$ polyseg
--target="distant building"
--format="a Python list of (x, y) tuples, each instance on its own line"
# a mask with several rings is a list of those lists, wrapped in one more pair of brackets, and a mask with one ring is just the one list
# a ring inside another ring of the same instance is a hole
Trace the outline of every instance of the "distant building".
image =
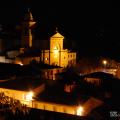
[[(56, 32), (52, 37), (51, 36), (49, 41), (45, 40), (43, 45), (41, 41), (41, 46), (45, 48), (37, 48), (40, 49), (39, 53), (36, 55), (29, 54), (31, 55), (29, 56), (25, 56), (25, 47), (30, 47), (30, 48), (34, 47), (31, 45), (33, 44), (32, 37), (32, 32), (31, 34), (32, 27), (35, 23), (33, 19), (32, 15), (30, 11), (29, 10), (25, 16), (25, 22), (24, 20), (23, 25), (22, 29), (23, 27), (22, 40), (22, 47), (24, 47), (19, 50), (21, 50), (20, 53), (21, 51), (21, 56), (16, 57), (16, 61), (17, 60), (21, 61), (22, 64), (29, 64), (32, 59), (34, 59), (39, 62), (42, 62), (46, 64), (59, 66), (62, 67), (66, 67), (71, 65), (75, 65), (76, 63), (76, 52), (71, 51), (67, 49), (65, 49), (63, 48), (63, 44), (64, 36), (62, 36), (56, 29)], [(47, 44), (47, 48), (46, 46)]]
[[(79, 105), (78, 101), (74, 100), (71, 95), (61, 93), (57, 92), (50, 91), (46, 90), (46, 86), (44, 82), (39, 80), (40, 79), (33, 78), (35, 79), (29, 78), (22, 78), (13, 80), (2, 81), (2, 84), (0, 84), (0, 93), (4, 93), (6, 96), (11, 97), (14, 99), (18, 100), (23, 104), (27, 105), (28, 107), (38, 109), (50, 111), (54, 111), (55, 112), (68, 114), (81, 116), (85, 116), (87, 115), (95, 108), (102, 105), (104, 103), (100, 100), (92, 97), (85, 98), (81, 98), (81, 100), (85, 100), (80, 104)], [(24, 81), (24, 85), (23, 83)], [(77, 97), (76, 99), (78, 99)]]
[(32, 39), (33, 35), (32, 37), (32, 31), (33, 27), (36, 23), (34, 20), (32, 15), (29, 9), (28, 10), (25, 15), (24, 22), (23, 20), (21, 28), (22, 30), (21, 44), (22, 47), (32, 47), (32, 42), (33, 44)]
[(105, 81), (106, 83), (106, 80), (110, 80), (114, 78), (112, 77), (114, 77), (112, 73), (100, 72), (94, 72), (89, 74), (83, 75), (84, 80), (89, 83), (91, 83), (97, 86), (101, 86)]
[[(31, 13), (29, 9), (25, 15), (24, 21), (22, 22), (21, 31), (22, 31), (21, 42), (20, 48), (16, 50), (8, 50), (6, 55), (8, 60), (8, 58), (12, 59), (12, 63), (23, 64), (28, 64), (33, 60), (47, 64), (52, 65), (63, 67), (72, 66), (76, 64), (76, 52), (72, 51), (73, 50), (64, 49), (63, 43), (64, 39), (64, 35), (63, 37), (56, 29), (56, 33), (52, 36), (50, 38), (47, 42), (47, 40), (40, 40), (40, 45), (35, 45), (35, 44), (33, 40), (32, 30), (36, 22), (35, 22)], [(37, 48), (38, 49), (37, 54), (32, 51), (36, 51)], [(2, 45), (1, 43), (1, 39), (0, 41), (0, 45)], [(1, 47), (0, 51), (2, 48), (1, 46), (0, 49)], [(14, 58), (14, 63), (13, 61)], [(2, 62), (4, 62), (3, 60)]]
[[(45, 84), (44, 82), (39, 80), (40, 79), (34, 79), (30, 77), (28, 78), (19, 78), (18, 80), (18, 78), (14, 80), (11, 79), (2, 81), (0, 79), (0, 83), (3, 83), (1, 84), (0, 85), (0, 93), (4, 92), (6, 96), (8, 96), (18, 100), (20, 100), (20, 102), (27, 105), (31, 107), (32, 106), (32, 102), (30, 101), (32, 101), (34, 96), (41, 93), (45, 88)], [(23, 86), (22, 83), (22, 82), (24, 82)]]

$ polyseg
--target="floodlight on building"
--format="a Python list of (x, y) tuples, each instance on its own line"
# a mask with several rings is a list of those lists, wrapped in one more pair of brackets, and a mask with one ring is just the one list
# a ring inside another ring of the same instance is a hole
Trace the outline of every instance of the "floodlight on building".
[(58, 48), (56, 47), (54, 47), (54, 53), (57, 54), (58, 54)]
[(58, 54), (58, 49), (54, 50), (54, 53), (57, 54)]
[(33, 92), (30, 92), (26, 94), (26, 100), (30, 101), (33, 100), (33, 94), (34, 96)]
[(84, 107), (80, 106), (78, 107), (76, 113), (77, 111), (77, 115), (82, 116), (83, 114), (84, 109), (82, 108)]
[(56, 47), (54, 47), (54, 57), (57, 57), (59, 52), (58, 48)]

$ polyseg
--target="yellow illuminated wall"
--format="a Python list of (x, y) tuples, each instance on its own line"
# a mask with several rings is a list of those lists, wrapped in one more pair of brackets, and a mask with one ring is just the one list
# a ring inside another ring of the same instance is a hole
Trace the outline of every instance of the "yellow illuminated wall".
[(50, 39), (50, 65), (54, 65), (61, 66), (61, 52), (63, 49), (63, 40), (64, 38), (60, 33), (56, 32), (57, 33), (53, 35)]
[(0, 92), (4, 92), (6, 96), (8, 96), (18, 100), (22, 103), (27, 104), (30, 108), (31, 106), (31, 102), (27, 100), (26, 99), (26, 95), (30, 92), (24, 91), (14, 90), (12, 89), (0, 88)]
[(65, 67), (69, 66), (69, 62), (71, 65), (75, 65), (76, 61), (76, 52), (71, 52), (67, 49), (63, 49), (63, 44), (64, 36), (62, 36), (57, 30), (56, 34), (53, 35), (50, 39), (50, 65), (53, 65), (51, 64), (63, 67)]
[(4, 92), (6, 96), (8, 96), (18, 100), (22, 103), (27, 105), (29, 107), (39, 109), (45, 110), (58, 112), (70, 114), (75, 114), (76, 112), (76, 110), (77, 106), (70, 106), (61, 104), (49, 103), (50, 102), (37, 101), (33, 99), (34, 100), (29, 99), (31, 100), (26, 99), (28, 98), (27, 96), (32, 92), (26, 91), (22, 91), (10, 89), (2, 88), (0, 88), (0, 92)]

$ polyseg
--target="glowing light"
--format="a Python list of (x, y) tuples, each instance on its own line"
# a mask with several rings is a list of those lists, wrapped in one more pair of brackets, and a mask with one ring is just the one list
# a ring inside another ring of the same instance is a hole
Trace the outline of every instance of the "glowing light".
[(48, 58), (45, 58), (45, 60), (48, 60)]
[(55, 45), (54, 50), (54, 57), (56, 58), (58, 55), (59, 50), (58, 49)]
[(22, 65), (24, 64), (20, 63), (21, 66), (24, 66)]
[(58, 50), (57, 49), (53, 51), (55, 52), (53, 53), (58, 54)]
[(58, 54), (58, 49), (55, 45), (54, 49), (54, 53), (57, 54)]
[(77, 110), (77, 115), (81, 116), (82, 114), (83, 116), (83, 111), (84, 111), (82, 106), (79, 106)]
[(23, 63), (21, 62), (16, 61), (18, 62), (15, 63), (20, 65), (23, 66)]
[(26, 96), (26, 100), (28, 100), (29, 101), (33, 99), (32, 96), (33, 98), (33, 92), (29, 92)]
[(105, 66), (107, 64), (107, 60), (103, 60), (102, 62)]

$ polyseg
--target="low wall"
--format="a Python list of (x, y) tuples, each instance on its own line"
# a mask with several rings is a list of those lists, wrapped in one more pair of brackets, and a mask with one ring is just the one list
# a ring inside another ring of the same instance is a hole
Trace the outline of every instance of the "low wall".
[(63, 113), (71, 114), (76, 115), (77, 106), (72, 106), (60, 104), (51, 103), (47, 102), (37, 101), (32, 101), (32, 108), (40, 109), (45, 110), (58, 112)]

